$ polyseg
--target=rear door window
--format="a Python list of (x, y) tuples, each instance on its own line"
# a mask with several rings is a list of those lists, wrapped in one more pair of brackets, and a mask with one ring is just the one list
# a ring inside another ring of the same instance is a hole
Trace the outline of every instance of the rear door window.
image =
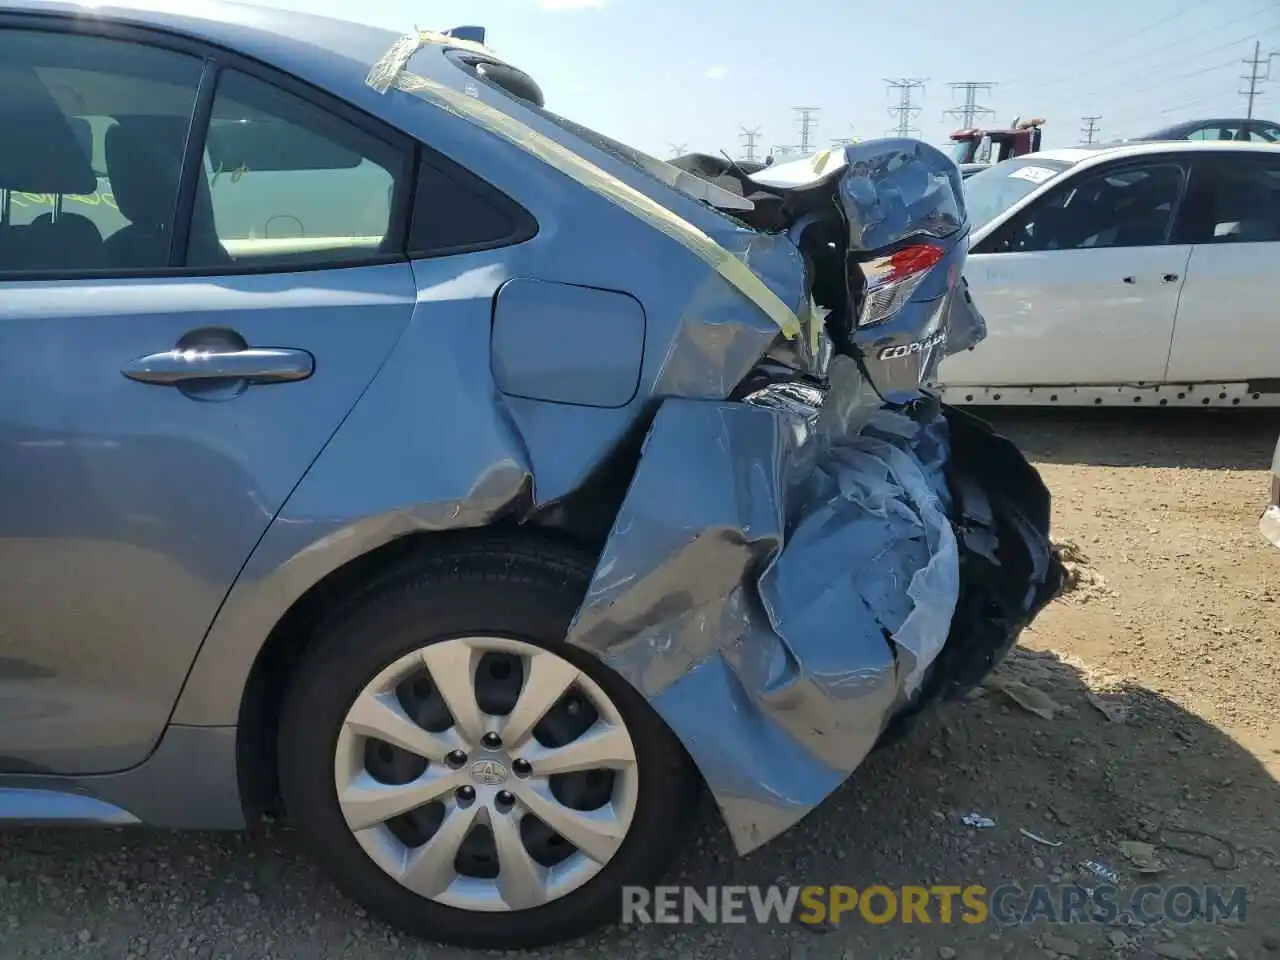
[(394, 210), (410, 175), (411, 153), (302, 98), (236, 70), (224, 70), (219, 77), (203, 158), (205, 178), (197, 191), (187, 258), (188, 266), (317, 266), (359, 263), (401, 251)]
[(0, 271), (24, 275), (49, 271), (65, 274), (159, 268), (169, 265), (183, 150), (204, 65), (198, 58), (120, 40), (66, 33), (0, 29), (0, 243)]
[(1280, 156), (1232, 155), (1207, 157), (1197, 160), (1177, 228), (1179, 240), (1186, 243), (1212, 244), (1280, 241)]

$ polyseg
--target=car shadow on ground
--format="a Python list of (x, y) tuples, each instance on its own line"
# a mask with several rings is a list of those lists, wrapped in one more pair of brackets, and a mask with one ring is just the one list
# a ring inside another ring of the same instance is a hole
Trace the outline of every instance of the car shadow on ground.
[[(1136, 885), (1151, 881), (1169, 887), (1248, 889), (1244, 922), (1046, 925), (1005, 926), (942, 921), (934, 904), (929, 923), (870, 923), (855, 911), (837, 924), (623, 926), (534, 956), (596, 957), (873, 958), (982, 958), (1064, 956), (1079, 957), (1259, 958), (1277, 943), (1276, 811), (1280, 809), (1280, 787), (1254, 757), (1217, 729), (1152, 690), (1111, 682), (1047, 653), (1018, 650), (973, 698), (946, 706), (906, 740), (874, 756), (836, 794), (787, 834), (744, 858), (736, 858), (708, 803), (669, 882), (693, 885), (870, 885), (1047, 886), (1056, 898), (1064, 886), (1105, 882), (1080, 864), (1090, 860), (1118, 872), (1121, 904)], [(0, 834), (0, 956), (43, 956), (251, 958), (453, 958), (472, 954), (407, 940), (372, 920), (333, 891), (291, 831), (273, 827), (254, 835), (171, 834), (138, 829), (110, 832), (16, 831)], [(1148, 876), (1122, 854), (1122, 842), (1149, 841), (1164, 870)], [(971, 812), (990, 818), (995, 826), (975, 829), (962, 821)], [(1143, 902), (1153, 913), (1162, 907), (1158, 895)], [(1015, 896), (1006, 903), (1020, 909), (1027, 900)]]
[(1280, 431), (1280, 409), (1225, 409), (1217, 410), (1100, 408), (995, 408), (973, 407), (969, 411), (992, 424), (997, 431), (1014, 440), (1033, 461), (1052, 463), (1241, 470), (1268, 468)]
[[(897, 957), (922, 956), (1039, 956), (1047, 933), (1067, 956), (1104, 957), (1116, 950), (1139, 955), (1204, 957), (1261, 956), (1264, 939), (1279, 933), (1271, 907), (1278, 899), (1275, 844), (1280, 787), (1258, 760), (1222, 732), (1156, 692), (1096, 675), (1048, 653), (1018, 650), (972, 700), (948, 706), (908, 741), (872, 758), (837, 794), (791, 832), (744, 860), (730, 860), (723, 840), (712, 857), (685, 857), (682, 882), (768, 884), (782, 877), (793, 884), (904, 885), (1048, 885), (1056, 900), (1064, 886), (1106, 883), (1082, 862), (1093, 861), (1119, 873), (1120, 903), (1139, 884), (1194, 887), (1248, 888), (1249, 907), (1242, 925), (1183, 924), (1050, 926), (1042, 920), (1025, 927), (939, 923), (872, 925), (859, 916), (829, 932), (801, 932), (811, 956)], [(1123, 853), (1125, 841), (1150, 842), (1163, 871), (1146, 875)], [(963, 823), (969, 813), (991, 818), (996, 826), (979, 830)], [(1024, 830), (1060, 847), (1024, 836)]]

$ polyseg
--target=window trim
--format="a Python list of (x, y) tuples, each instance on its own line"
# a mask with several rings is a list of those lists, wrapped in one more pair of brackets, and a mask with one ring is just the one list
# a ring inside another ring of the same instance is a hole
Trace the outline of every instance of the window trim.
[[(1076, 184), (1100, 176), (1112, 176), (1130, 169), (1153, 166), (1178, 166), (1182, 172), (1181, 183), (1170, 212), (1170, 217), (1162, 241), (1154, 246), (1170, 246), (1190, 181), (1193, 156), (1184, 151), (1148, 154), (1109, 161), (1075, 171), (1016, 214), (984, 240), (983, 247), (991, 241), (991, 248), (972, 253), (1054, 253), (1074, 251), (1015, 251), (999, 249), (1000, 243), (1012, 233), (1019, 229), (1036, 210)], [(1134, 247), (1076, 248), (1079, 249), (1142, 249)]]
[(203, 154), (220, 72), (218, 63), (206, 58), (198, 85), (183, 150), (173, 213), (168, 264), (170, 268), (184, 268), (186, 254), (190, 240), (190, 232), (199, 177), (203, 164)]
[[(67, 280), (156, 279), (308, 273), (406, 262), (410, 220), (417, 184), (418, 158), (423, 145), (411, 136), (342, 99), (284, 71), (214, 44), (158, 28), (70, 16), (63, 13), (0, 13), (0, 31), (21, 30), (82, 35), (130, 42), (194, 57), (205, 64), (198, 87), (183, 154), (168, 265), (163, 267), (32, 271), (0, 271), (0, 284)], [(219, 74), (228, 68), (300, 98), (373, 136), (400, 152), (400, 170), (392, 171), (396, 186), (392, 201), (387, 243), (396, 251), (340, 261), (276, 264), (266, 263), (191, 267), (175, 264), (175, 247), (178, 260), (185, 259), (197, 181), (195, 171), (202, 166), (205, 141)]]

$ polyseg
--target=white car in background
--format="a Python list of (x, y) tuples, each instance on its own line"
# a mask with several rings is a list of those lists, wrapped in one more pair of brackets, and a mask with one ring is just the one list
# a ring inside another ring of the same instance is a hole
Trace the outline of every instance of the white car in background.
[(1137, 403), (1162, 406), (1280, 406), (1280, 147), (1246, 142), (1180, 141), (1044, 151), (1003, 161), (965, 180), (966, 199), (974, 228), (965, 276), (989, 329), (981, 350), (960, 352), (941, 363), (938, 386), (945, 400), (957, 404), (1060, 405)]

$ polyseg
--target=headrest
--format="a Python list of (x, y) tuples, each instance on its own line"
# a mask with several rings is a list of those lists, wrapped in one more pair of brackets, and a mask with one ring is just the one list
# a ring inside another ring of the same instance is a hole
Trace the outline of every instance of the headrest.
[(63, 114), (52, 95), (30, 67), (0, 65), (0, 121), (5, 133), (0, 139), (0, 189), (37, 193), (84, 195), (96, 192), (97, 182), (82, 137)]
[(104, 142), (106, 165), (115, 201), (120, 212), (133, 223), (154, 226), (171, 223), (187, 127), (185, 118), (159, 117), (125, 117), (107, 129)]

